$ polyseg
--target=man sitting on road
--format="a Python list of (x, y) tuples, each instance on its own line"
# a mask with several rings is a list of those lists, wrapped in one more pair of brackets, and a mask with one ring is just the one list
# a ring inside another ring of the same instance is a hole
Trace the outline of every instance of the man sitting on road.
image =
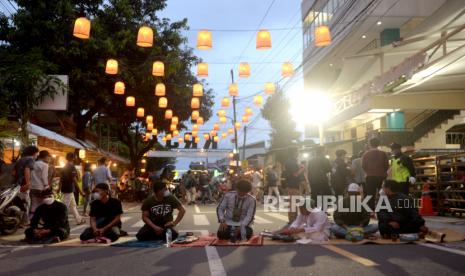
[[(153, 185), (153, 195), (146, 199), (143, 203), (141, 208), (142, 212), (142, 218), (145, 224), (138, 232), (136, 236), (139, 241), (160, 240), (164, 240), (166, 237), (166, 232), (169, 228), (172, 233), (172, 239), (175, 240), (179, 234), (173, 228), (180, 223), (186, 211), (181, 202), (173, 195), (168, 190), (165, 183), (160, 180), (156, 180)], [(175, 220), (173, 222), (173, 210), (178, 209), (178, 214)]]
[(59, 242), (68, 238), (70, 231), (67, 214), (67, 209), (65, 205), (58, 201), (54, 200), (52, 190), (48, 189), (41, 192), (41, 198), (43, 203), (37, 207), (30, 222), (30, 228), (26, 229), (25, 233), (26, 237), (26, 241), (33, 243), (48, 243)]
[(348, 231), (358, 228), (362, 230), (361, 237), (363, 240), (363, 236), (367, 237), (377, 232), (379, 227), (375, 224), (369, 224), (370, 218), (370, 213), (368, 213), (366, 209), (362, 207), (361, 210), (349, 210), (351, 201), (356, 202), (357, 196), (361, 201), (361, 189), (359, 185), (355, 183), (353, 183), (348, 186), (348, 195), (343, 200), (342, 207), (349, 209), (347, 212), (343, 211), (337, 210), (333, 213), (335, 224), (331, 228), (331, 230), (337, 238), (346, 238)]
[(297, 217), (293, 223), (287, 228), (282, 231), (282, 235), (291, 235), (309, 239), (313, 242), (323, 242), (329, 240), (330, 231), (329, 230), (330, 226), (327, 215), (320, 208), (316, 208), (312, 200), (308, 199), (302, 206), (299, 206), (299, 213)]
[(389, 239), (392, 238), (397, 238), (400, 234), (413, 233), (417, 233), (420, 238), (424, 238), (428, 231), (427, 227), (425, 227), (425, 221), (418, 212), (417, 208), (415, 206), (413, 199), (399, 191), (399, 186), (397, 182), (392, 180), (385, 180), (383, 187), (383, 192), (388, 198), (392, 211), (384, 209), (381, 209), (377, 214), (379, 225), (379, 230), (383, 238)]
[(252, 184), (246, 180), (239, 180), (236, 185), (236, 191), (231, 191), (225, 194), (221, 200), (217, 208), (217, 215), (220, 225), (217, 234), (218, 238), (224, 240), (231, 239), (231, 232), (234, 231), (233, 236), (233, 240), (250, 239), (253, 234), (253, 230), (250, 226), (254, 219), (256, 208), (256, 199), (249, 193), (252, 189)]
[(99, 242), (108, 240), (115, 241), (120, 237), (121, 231), (121, 215), (123, 214), (122, 205), (119, 200), (109, 196), (109, 184), (101, 183), (95, 186), (93, 196), (94, 200), (91, 204), (91, 208), (89, 214), (91, 227), (84, 230), (80, 237), (81, 241), (86, 241), (94, 239)]

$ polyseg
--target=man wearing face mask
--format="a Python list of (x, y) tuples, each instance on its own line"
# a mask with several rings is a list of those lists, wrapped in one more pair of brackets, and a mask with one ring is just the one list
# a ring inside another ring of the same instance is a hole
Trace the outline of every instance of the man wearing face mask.
[(70, 231), (67, 215), (67, 207), (61, 202), (54, 200), (52, 190), (48, 189), (43, 191), (41, 195), (43, 204), (36, 209), (30, 223), (30, 228), (26, 229), (25, 233), (26, 237), (26, 241), (33, 243), (50, 243), (59, 242), (68, 238)]
[[(146, 199), (143, 203), (141, 208), (142, 212), (142, 218), (145, 224), (138, 232), (136, 236), (139, 241), (160, 240), (164, 240), (166, 237), (166, 230), (171, 229), (173, 241), (177, 238), (178, 234), (173, 228), (181, 221), (185, 213), (185, 210), (181, 202), (173, 195), (168, 191), (164, 182), (157, 180), (153, 185), (153, 195)], [(173, 209), (178, 209), (178, 214), (175, 220), (173, 221)]]
[(120, 237), (121, 231), (121, 222), (120, 218), (123, 213), (121, 202), (117, 199), (113, 198), (109, 196), (109, 184), (101, 183), (95, 186), (93, 196), (94, 200), (91, 204), (91, 208), (89, 214), (91, 227), (84, 230), (80, 237), (81, 241), (86, 241), (94, 239), (108, 239), (114, 242)]

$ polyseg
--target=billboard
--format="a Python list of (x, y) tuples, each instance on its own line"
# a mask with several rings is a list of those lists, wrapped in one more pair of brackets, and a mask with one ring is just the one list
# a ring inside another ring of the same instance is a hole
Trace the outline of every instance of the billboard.
[(37, 106), (36, 106), (35, 110), (58, 111), (67, 110), (68, 102), (68, 94), (67, 90), (68, 84), (68, 76), (66, 75), (53, 75), (51, 76), (58, 78), (61, 82), (62, 80), (63, 86), (66, 88), (62, 88), (58, 89), (58, 93), (52, 97), (47, 97), (42, 103)]

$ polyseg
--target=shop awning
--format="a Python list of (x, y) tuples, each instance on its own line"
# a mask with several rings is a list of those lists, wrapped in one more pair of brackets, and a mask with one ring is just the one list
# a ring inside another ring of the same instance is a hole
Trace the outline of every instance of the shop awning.
[(64, 136), (52, 131), (46, 129), (31, 123), (28, 123), (27, 128), (28, 132), (33, 135), (45, 137), (51, 140), (53, 140), (67, 146), (74, 148), (81, 149), (86, 149), (83, 145), (72, 139)]

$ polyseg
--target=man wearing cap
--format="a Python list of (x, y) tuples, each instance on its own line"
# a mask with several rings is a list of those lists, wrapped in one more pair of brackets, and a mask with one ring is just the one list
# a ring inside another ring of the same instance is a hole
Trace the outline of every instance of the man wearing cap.
[(361, 206), (361, 210), (351, 210), (351, 201), (356, 202), (361, 200), (361, 189), (359, 185), (355, 183), (351, 183), (348, 187), (348, 192), (346, 197), (344, 197), (342, 205), (344, 209), (348, 209), (348, 211), (344, 210), (337, 210), (333, 213), (335, 224), (331, 227), (331, 231), (337, 238), (345, 238), (349, 230), (356, 227), (359, 228), (363, 228), (363, 233), (365, 237), (373, 234), (377, 232), (378, 228), (376, 224), (369, 224), (370, 218), (370, 213)]
[(411, 158), (404, 154), (403, 155), (401, 148), (403, 147), (397, 143), (392, 143), (390, 147), (391, 147), (392, 154), (393, 158), (391, 160), (391, 179), (396, 181), (398, 186), (396, 190), (407, 195), (409, 194), (409, 186), (415, 184), (416, 180), (416, 174), (413, 162)]
[(91, 227), (84, 230), (80, 237), (81, 241), (86, 241), (94, 239), (105, 240), (107, 239), (113, 242), (119, 238), (121, 233), (121, 216), (123, 213), (121, 202), (117, 199), (110, 197), (109, 192), (109, 185), (105, 183), (100, 183), (95, 186), (93, 196), (94, 200), (91, 204), (91, 208), (89, 214)]
[(48, 189), (41, 192), (41, 195), (43, 204), (42, 204), (36, 208), (33, 216), (30, 222), (30, 228), (26, 229), (25, 234), (27, 242), (36, 243), (48, 243), (59, 242), (68, 238), (70, 231), (67, 215), (67, 207), (61, 202), (54, 200), (52, 190)]
[(38, 159), (34, 162), (33, 169), (31, 172), (30, 184), (31, 182), (30, 191), (31, 205), (29, 210), (30, 218), (32, 218), (37, 207), (41, 205), (44, 198), (42, 196), (42, 192), (47, 189), (50, 189), (49, 182), (49, 175), (48, 177), (49, 167), (50, 155), (48, 151), (43, 150), (39, 152)]

